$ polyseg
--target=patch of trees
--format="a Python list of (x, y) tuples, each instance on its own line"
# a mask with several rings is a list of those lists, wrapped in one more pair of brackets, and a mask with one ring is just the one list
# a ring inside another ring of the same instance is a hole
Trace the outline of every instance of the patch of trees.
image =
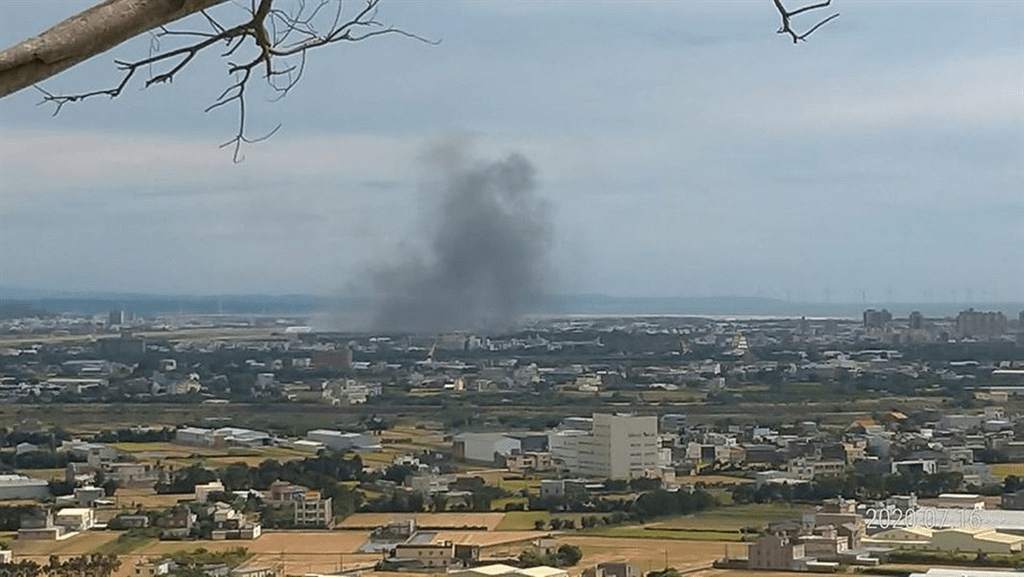
[(67, 453), (59, 453), (48, 451), (34, 451), (17, 454), (13, 451), (0, 451), (0, 464), (4, 465), (11, 468), (30, 469), (56, 469), (66, 467), (69, 459)]
[(544, 565), (558, 567), (564, 567), (573, 566), (579, 563), (583, 556), (582, 550), (577, 546), (565, 544), (559, 547), (555, 552), (541, 555), (530, 549), (524, 550), (519, 554), (518, 558), (520, 567), (526, 568)]
[[(600, 524), (613, 525), (629, 522), (643, 521), (658, 517), (695, 513), (716, 507), (718, 504), (713, 495), (699, 488), (693, 491), (670, 491), (659, 489), (642, 493), (636, 499), (566, 498), (531, 499), (529, 509), (534, 510), (547, 510), (552, 511), (605, 513), (601, 515), (588, 515), (580, 518), (580, 527), (585, 528), (593, 527)], [(543, 530), (546, 524), (551, 530), (570, 529), (576, 528), (576, 522), (571, 519), (553, 518), (547, 521), (539, 520), (535, 523), (536, 530)]]
[(120, 568), (121, 562), (115, 555), (97, 554), (88, 554), (79, 556), (67, 558), (62, 561), (59, 556), (52, 555), (44, 566), (33, 560), (22, 560), (10, 563), (0, 563), (0, 576), (9, 577), (109, 577)]
[(16, 531), (21, 528), (21, 520), (22, 516), (35, 513), (38, 508), (34, 505), (0, 505), (0, 531)]
[(156, 484), (155, 488), (158, 493), (193, 493), (196, 486), (208, 483), (217, 480), (217, 474), (212, 470), (206, 468), (199, 464), (196, 464), (174, 471), (167, 482), (161, 482)]
[[(250, 466), (242, 462), (234, 463), (218, 470), (219, 478), (227, 491), (267, 490), (274, 481), (280, 480), (320, 491), (323, 497), (333, 499), (332, 507), (336, 516), (345, 516), (357, 510), (362, 503), (362, 494), (339, 482), (363, 479), (362, 460), (358, 455), (349, 455), (339, 452), (325, 451), (316, 456), (282, 463), (273, 459), (265, 460), (255, 467)], [(277, 518), (271, 515), (267, 518)]]
[(11, 430), (4, 427), (0, 427), (0, 446), (11, 447), (24, 442), (32, 443), (39, 446), (52, 447), (59, 445), (60, 441), (71, 439), (71, 434), (58, 426), (49, 431), (43, 432), (30, 432)]
[(955, 492), (961, 489), (963, 481), (963, 473), (949, 472), (948, 473), (922, 474), (870, 475), (852, 474), (844, 476), (823, 476), (806, 483), (796, 484), (775, 484), (767, 483), (756, 489), (752, 484), (737, 485), (731, 490), (734, 503), (765, 503), (778, 501), (791, 502), (818, 502), (823, 499), (839, 497), (861, 500), (884, 499), (894, 495), (916, 494), (921, 497), (931, 498), (943, 493)]
[(1015, 475), (1009, 475), (1004, 478), (1003, 487), (1003, 492), (1010, 493), (1020, 490), (1024, 490), (1024, 477), (1019, 477)]
[(219, 470), (221, 481), (229, 492), (253, 489), (266, 490), (276, 479), (321, 490), (342, 481), (361, 480), (363, 464), (360, 456), (330, 451), (325, 451), (316, 456), (282, 463), (273, 459), (268, 459), (253, 467), (241, 462), (232, 464)]
[(175, 431), (171, 428), (165, 427), (161, 429), (122, 428), (114, 431), (104, 430), (94, 435), (91, 441), (99, 443), (138, 442), (146, 443), (153, 442), (169, 442), (174, 440), (175, 436)]
[(715, 498), (711, 494), (699, 489), (690, 492), (681, 490), (673, 492), (660, 489), (641, 494), (634, 503), (632, 508), (634, 513), (642, 519), (651, 518), (668, 515), (690, 514), (709, 509), (717, 505)]

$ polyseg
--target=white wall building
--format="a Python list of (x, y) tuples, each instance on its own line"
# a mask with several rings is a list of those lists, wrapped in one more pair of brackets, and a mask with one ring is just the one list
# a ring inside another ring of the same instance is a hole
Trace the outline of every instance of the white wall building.
[(378, 451), (382, 450), (382, 447), (376, 439), (367, 435), (359, 433), (349, 433), (333, 430), (317, 429), (308, 432), (306, 438), (311, 441), (318, 442), (331, 449), (339, 451), (349, 450)]
[(13, 474), (0, 475), (0, 500), (21, 499), (45, 499), (50, 497), (48, 482), (44, 480), (31, 478), (23, 475)]
[(589, 437), (591, 433), (588, 431), (576, 430), (556, 430), (549, 432), (548, 437), (549, 450), (556, 465), (559, 469), (572, 472), (579, 471), (579, 439), (585, 437)]
[(495, 462), (495, 455), (507, 456), (513, 452), (522, 450), (522, 443), (520, 439), (507, 436), (503, 433), (461, 433), (453, 437), (453, 447), (456, 458), (472, 461), (491, 463)]
[(648, 472), (660, 468), (659, 450), (658, 420), (656, 416), (638, 416), (626, 414), (610, 414), (594, 413), (593, 418), (593, 429), (591, 435), (578, 438), (579, 454), (579, 467), (578, 474), (589, 477), (620, 479), (642, 477)]

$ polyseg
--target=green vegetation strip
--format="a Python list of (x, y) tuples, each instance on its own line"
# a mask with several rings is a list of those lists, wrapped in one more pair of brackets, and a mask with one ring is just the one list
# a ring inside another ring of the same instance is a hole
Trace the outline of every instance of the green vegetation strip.
[(97, 553), (115, 555), (123, 555), (132, 552), (158, 540), (157, 534), (147, 531), (129, 531), (120, 535), (117, 539), (108, 542), (96, 548), (93, 552)]

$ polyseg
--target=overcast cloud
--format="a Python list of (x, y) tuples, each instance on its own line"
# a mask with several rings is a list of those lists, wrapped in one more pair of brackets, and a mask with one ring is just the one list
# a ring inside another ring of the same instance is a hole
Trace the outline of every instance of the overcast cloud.
[[(842, 16), (796, 47), (774, 32), (778, 24), (771, 2), (423, 1), (385, 0), (380, 19), (443, 42), (433, 47), (395, 36), (319, 50), (311, 58), (302, 84), (282, 102), (268, 103), (265, 92), (250, 101), (253, 132), (283, 126), (270, 141), (246, 147), (241, 165), (219, 146), (234, 130), (234, 112), (201, 112), (226, 85), (222, 63), (211, 56), (170, 84), (68, 106), (55, 119), (31, 89), (0, 100), (0, 285), (49, 289), (193, 293), (337, 293), (363, 286), (375, 263), (393, 261), (431, 200), (421, 182), (419, 157), (430, 144), (454, 132), (472, 136), (478, 157), (494, 160), (519, 152), (536, 168), (537, 192), (551, 208), (556, 291), (640, 295), (754, 295), (837, 301), (892, 300), (993, 300), (1024, 301), (1024, 2), (835, 1)], [(1, 0), (0, 44), (9, 45), (87, 6), (89, 2)], [(117, 82), (112, 60), (145, 55), (150, 41), (142, 38), (44, 83), (50, 91), (81, 91)]]

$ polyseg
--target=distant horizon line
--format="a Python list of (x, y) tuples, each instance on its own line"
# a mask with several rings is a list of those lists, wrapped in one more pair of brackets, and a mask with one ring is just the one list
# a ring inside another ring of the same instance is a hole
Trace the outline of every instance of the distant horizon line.
[[(119, 298), (166, 299), (187, 299), (191, 300), (217, 298), (294, 298), (317, 299), (362, 299), (375, 297), (372, 293), (329, 294), (306, 292), (224, 292), (190, 293), (106, 290), (66, 290), (0, 286), (0, 301), (70, 298), (108, 299)], [(604, 292), (587, 291), (583, 292), (554, 292), (541, 294), (540, 298), (568, 298), (595, 297), (616, 299), (669, 300), (713, 300), (728, 299), (799, 304), (806, 304), (883, 306), (890, 304), (944, 304), (962, 306), (993, 304), (1024, 304), (1024, 296), (1020, 299), (952, 300), (895, 299), (891, 300), (809, 300), (773, 296), (730, 294), (726, 293), (714, 294), (676, 295), (659, 294), (655, 295), (619, 294)]]
[[(373, 293), (325, 294), (302, 292), (240, 292), (210, 293), (166, 293), (142, 291), (41, 289), (0, 285), (0, 300), (8, 302), (47, 299), (89, 299), (102, 300), (125, 299), (160, 300), (174, 299), (189, 300), (227, 299), (233, 300), (258, 298), (264, 299), (351, 300), (373, 299)], [(1024, 297), (1018, 300), (983, 300), (971, 301), (949, 300), (867, 300), (863, 301), (841, 300), (802, 300), (759, 295), (717, 294), (689, 295), (649, 295), (621, 294), (589, 291), (585, 292), (553, 292), (540, 295), (539, 299), (578, 298), (597, 298), (621, 300), (677, 301), (694, 300), (734, 300), (751, 302), (758, 301), (783, 304), (841, 306), (853, 305), (871, 307), (895, 305), (962, 306), (966, 307), (990, 305), (1024, 305)]]

